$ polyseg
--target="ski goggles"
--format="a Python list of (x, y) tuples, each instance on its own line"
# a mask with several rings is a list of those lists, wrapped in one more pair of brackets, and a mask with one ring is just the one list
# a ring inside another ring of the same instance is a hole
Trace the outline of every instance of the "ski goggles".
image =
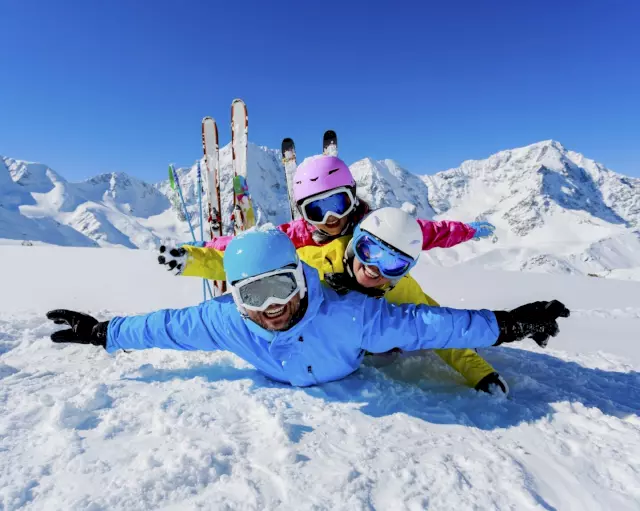
[(356, 202), (352, 190), (347, 187), (340, 187), (305, 199), (300, 205), (301, 214), (307, 222), (314, 224), (325, 224), (330, 216), (340, 219), (346, 216), (355, 208)]
[(272, 305), (286, 305), (298, 292), (303, 298), (306, 290), (302, 265), (298, 264), (296, 268), (282, 268), (253, 277), (231, 284), (232, 295), (236, 304), (240, 305), (246, 309), (256, 311), (263, 311)]
[(365, 231), (361, 231), (358, 225), (354, 234), (352, 245), (355, 255), (362, 264), (376, 266), (384, 277), (391, 279), (397, 279), (403, 276), (415, 265), (416, 261), (412, 258), (401, 252), (391, 247), (374, 236)]

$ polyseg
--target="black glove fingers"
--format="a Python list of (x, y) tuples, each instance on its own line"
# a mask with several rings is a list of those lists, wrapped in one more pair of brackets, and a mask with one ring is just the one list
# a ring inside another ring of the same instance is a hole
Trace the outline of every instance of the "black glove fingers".
[(165, 252), (167, 248), (165, 245), (161, 245), (159, 248), (159, 251), (161, 254)]
[(173, 270), (177, 265), (178, 263), (174, 260), (172, 260), (167, 263), (168, 267), (169, 265), (169, 270)]
[(166, 259), (165, 257), (161, 255), (162, 256), (158, 256), (158, 263), (163, 265), (166, 264)]
[(50, 337), (53, 342), (60, 343), (72, 342), (77, 341), (77, 337), (74, 331), (70, 329), (66, 329), (52, 333)]
[(549, 335), (547, 333), (541, 332), (536, 332), (536, 333), (531, 336), (531, 337), (541, 348), (545, 348), (548, 344), (549, 339)]
[(181, 248), (174, 248), (170, 250), (169, 254), (173, 256), (174, 257), (181, 257), (185, 255), (186, 254), (186, 250), (184, 248), (180, 247)]
[(57, 310), (52, 310), (46, 313), (46, 317), (50, 320), (54, 321), (57, 324), (69, 324), (69, 320), (70, 320), (74, 312), (64, 309), (55, 309)]
[(552, 300), (548, 305), (547, 309), (548, 309), (550, 315), (555, 319), (559, 317), (565, 317), (565, 318), (570, 316), (570, 312), (563, 303), (557, 300)]

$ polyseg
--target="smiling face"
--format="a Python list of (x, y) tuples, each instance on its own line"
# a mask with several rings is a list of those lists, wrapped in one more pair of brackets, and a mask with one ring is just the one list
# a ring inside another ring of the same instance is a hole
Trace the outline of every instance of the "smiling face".
[(264, 311), (253, 311), (247, 309), (246, 313), (249, 318), (264, 329), (272, 331), (280, 331), (287, 330), (291, 325), (300, 307), (301, 301), (299, 292), (285, 305), (271, 305)]
[(353, 260), (352, 267), (355, 278), (360, 285), (366, 288), (371, 288), (382, 287), (391, 283), (391, 280), (381, 275), (379, 270), (376, 266), (370, 265), (365, 265), (361, 263), (356, 256)]
[(337, 236), (343, 231), (349, 220), (349, 215), (347, 215), (339, 219), (333, 216), (329, 216), (325, 224), (316, 224), (316, 227), (320, 230), (331, 236)]

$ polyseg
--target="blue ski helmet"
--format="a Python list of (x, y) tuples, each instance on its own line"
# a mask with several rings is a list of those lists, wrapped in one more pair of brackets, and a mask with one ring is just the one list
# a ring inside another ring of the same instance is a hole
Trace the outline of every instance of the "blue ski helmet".
[(232, 239), (225, 251), (223, 262), (227, 280), (230, 284), (251, 277), (259, 275), (291, 265), (298, 267), (299, 260), (293, 243), (285, 233), (274, 228), (263, 230), (254, 229), (241, 233)]

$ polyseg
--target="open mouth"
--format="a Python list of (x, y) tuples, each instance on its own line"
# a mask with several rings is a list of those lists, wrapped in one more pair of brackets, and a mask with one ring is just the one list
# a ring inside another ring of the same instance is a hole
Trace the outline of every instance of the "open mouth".
[(335, 227), (339, 225), (340, 221), (341, 220), (334, 218), (330, 218), (332, 219), (328, 219), (325, 225), (328, 227)]
[(286, 307), (287, 306), (283, 305), (278, 307), (264, 311), (264, 315), (268, 318), (270, 319), (274, 319), (279, 317), (284, 314), (284, 312)]
[(380, 277), (381, 275), (376, 267), (372, 266), (364, 266), (364, 275), (371, 279), (376, 279)]

